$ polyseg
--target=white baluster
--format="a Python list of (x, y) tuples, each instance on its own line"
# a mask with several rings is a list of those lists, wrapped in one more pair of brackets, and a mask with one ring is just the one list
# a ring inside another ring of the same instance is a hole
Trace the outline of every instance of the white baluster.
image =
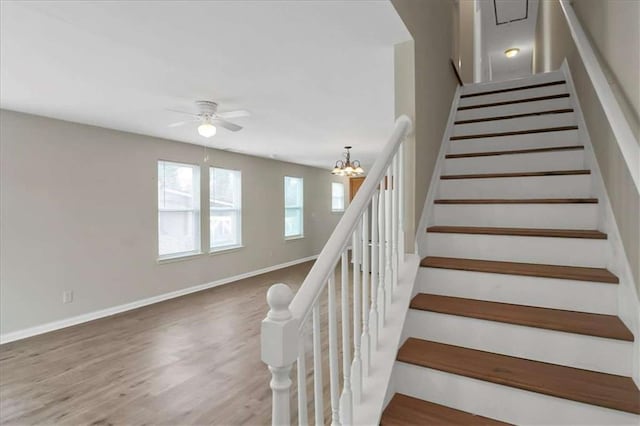
[(370, 346), (369, 313), (369, 265), (370, 261), (369, 238), (369, 217), (368, 208), (363, 212), (362, 225), (362, 249), (361, 253), (362, 277), (362, 313), (363, 327), (361, 339), (362, 375), (368, 377), (371, 359)]
[(384, 239), (385, 239), (385, 192), (384, 188), (386, 184), (386, 180), (383, 180), (380, 185), (379, 196), (379, 216), (378, 220), (379, 234), (378, 250), (379, 262), (378, 267), (379, 271), (378, 288), (379, 331), (384, 327), (386, 319), (386, 307), (387, 301), (385, 285), (385, 255), (386, 255)]
[(341, 273), (341, 299), (342, 321), (342, 339), (343, 361), (343, 388), (340, 400), (340, 420), (343, 425), (352, 425), (352, 393), (350, 380), (351, 348), (349, 330), (350, 325), (349, 314), (349, 281), (348, 272), (349, 264), (348, 260), (347, 249), (345, 248), (342, 254)]
[(353, 361), (351, 367), (351, 372), (352, 394), (354, 403), (359, 403), (361, 394), (362, 384), (362, 371), (361, 348), (361, 288), (360, 269), (361, 255), (360, 224), (359, 222), (352, 236), (353, 275), (353, 330), (354, 352)]
[(400, 239), (399, 243), (400, 251), (400, 257), (401, 263), (404, 263), (405, 243), (405, 230), (404, 226), (405, 222), (405, 186), (404, 163), (404, 142), (400, 145), (399, 152), (399, 170), (398, 174), (399, 200), (399, 209)]
[(321, 330), (320, 315), (319, 302), (316, 302), (313, 307), (312, 315), (313, 327), (313, 357), (314, 379), (314, 399), (315, 421), (315, 425), (324, 425), (323, 385), (322, 374), (322, 363)]
[(332, 426), (340, 426), (339, 413), (339, 371), (338, 348), (338, 341), (337, 320), (335, 279), (334, 272), (332, 272), (328, 281), (328, 318), (329, 340), (329, 358), (330, 380), (330, 391), (332, 415)]
[(272, 390), (272, 425), (290, 425), (290, 389), (291, 385), (290, 372), (298, 352), (298, 321), (292, 318), (289, 306), (294, 294), (286, 284), (275, 284), (267, 291), (267, 301), (270, 308), (266, 318), (262, 321), (261, 332), (261, 359), (268, 365), (272, 375), (270, 386)]
[(392, 236), (392, 232), (391, 189), (394, 184), (391, 165), (387, 170), (387, 187), (385, 191), (385, 265), (385, 284), (387, 296), (387, 306), (390, 306), (393, 300), (393, 294), (394, 290), (393, 286), (392, 255), (392, 244), (391, 240)]
[[(308, 423), (307, 400), (307, 391), (306, 368), (305, 334), (302, 331), (298, 341), (297, 377), (298, 391), (298, 422), (299, 426), (306, 426)], [(301, 328), (304, 330), (305, 326)]]
[(372, 350), (377, 350), (378, 340), (378, 264), (379, 266), (378, 229), (379, 225), (378, 220), (378, 193), (376, 192), (373, 196), (371, 207), (372, 211), (371, 224), (372, 228), (371, 247), (371, 303), (369, 317), (371, 340), (371, 346)]
[(398, 247), (399, 225), (399, 208), (398, 204), (399, 200), (399, 195), (398, 186), (399, 176), (398, 154), (393, 157), (392, 164), (393, 182), (391, 194), (392, 194), (392, 251), (393, 249), (392, 258), (392, 280), (394, 292), (397, 290), (398, 282)]

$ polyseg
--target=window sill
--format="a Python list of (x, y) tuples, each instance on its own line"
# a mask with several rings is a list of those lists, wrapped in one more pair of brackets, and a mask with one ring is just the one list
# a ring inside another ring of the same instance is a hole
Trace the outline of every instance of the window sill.
[(284, 240), (287, 241), (293, 241), (297, 240), (304, 239), (304, 235), (295, 235), (297, 236), (293, 236), (285, 237)]
[(344, 209), (342, 210), (331, 210), (331, 213), (334, 214), (342, 214), (346, 211)]
[(209, 251), (209, 255), (225, 254), (226, 253), (231, 252), (238, 251), (244, 248), (244, 245), (240, 244), (241, 245), (233, 245), (212, 249)]
[(197, 252), (190, 252), (172, 255), (163, 256), (158, 258), (157, 261), (158, 264), (163, 264), (184, 261), (199, 257), (204, 253), (199, 251)]

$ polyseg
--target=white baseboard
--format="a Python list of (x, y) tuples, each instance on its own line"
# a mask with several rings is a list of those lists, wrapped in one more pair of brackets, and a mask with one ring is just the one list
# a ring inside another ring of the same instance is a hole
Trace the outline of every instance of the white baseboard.
[(162, 294), (120, 305), (52, 322), (0, 335), (0, 344), (4, 344), (79, 324), (102, 318), (182, 296), (212, 288), (233, 282), (302, 263), (316, 259), (318, 255), (311, 256), (279, 264), (210, 282)]

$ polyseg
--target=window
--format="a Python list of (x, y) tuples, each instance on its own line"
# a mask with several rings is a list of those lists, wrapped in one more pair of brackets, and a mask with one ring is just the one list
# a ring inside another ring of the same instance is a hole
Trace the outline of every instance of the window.
[(174, 257), (200, 252), (200, 191), (199, 170), (198, 166), (164, 161), (158, 161), (158, 251), (160, 258)]
[(242, 221), (241, 210), (241, 172), (239, 171), (211, 167), (210, 172), (210, 247), (212, 251), (221, 250), (241, 246), (242, 242), (241, 225)]
[(345, 197), (344, 184), (335, 182), (331, 182), (331, 212), (343, 212), (345, 208)]
[(303, 179), (299, 178), (284, 176), (285, 226), (284, 234), (285, 238), (294, 238), (303, 236)]

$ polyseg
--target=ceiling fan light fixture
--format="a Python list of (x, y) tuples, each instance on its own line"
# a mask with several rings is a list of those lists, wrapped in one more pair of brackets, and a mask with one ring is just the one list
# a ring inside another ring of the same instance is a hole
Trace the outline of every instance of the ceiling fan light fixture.
[(215, 126), (209, 122), (206, 121), (204, 122), (198, 126), (198, 133), (202, 136), (208, 138), (212, 137), (216, 134), (217, 130)]
[(504, 54), (509, 58), (515, 57), (519, 53), (520, 49), (518, 48), (510, 48), (506, 50), (505, 50)]

